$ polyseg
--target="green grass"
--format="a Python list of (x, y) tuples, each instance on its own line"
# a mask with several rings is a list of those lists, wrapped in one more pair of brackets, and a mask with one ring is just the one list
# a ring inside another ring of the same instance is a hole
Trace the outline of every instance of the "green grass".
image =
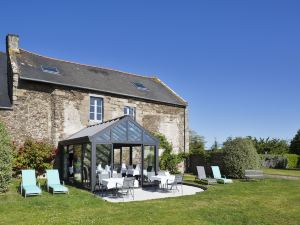
[(277, 175), (294, 176), (299, 176), (300, 178), (300, 169), (278, 169), (264, 168), (263, 170), (265, 174)]
[(206, 191), (196, 195), (165, 199), (139, 202), (121, 203), (110, 203), (94, 197), (93, 195), (86, 191), (70, 187), (70, 195), (53, 195), (43, 192), (43, 196), (29, 197), (25, 199), (17, 193), (17, 183), (15, 180), (8, 193), (4, 195), (0, 195), (0, 224), (117, 224), (127, 225), (136, 224), (140, 225), (145, 224), (231, 224), (299, 224), (300, 218), (300, 181), (273, 179), (267, 179), (260, 181), (246, 182), (238, 181), (233, 184), (212, 186)]

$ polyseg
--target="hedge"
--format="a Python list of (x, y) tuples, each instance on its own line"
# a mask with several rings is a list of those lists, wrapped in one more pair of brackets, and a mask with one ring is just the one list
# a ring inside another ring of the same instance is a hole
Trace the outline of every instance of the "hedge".
[(270, 168), (284, 169), (289, 168), (297, 168), (298, 165), (299, 167), (299, 156), (295, 154), (274, 155), (265, 154), (267, 155), (259, 155), (261, 156), (262, 164), (263, 167)]
[(12, 174), (13, 150), (13, 146), (11, 142), (11, 140), (8, 134), (4, 125), (0, 122), (0, 193), (5, 192), (7, 191), (11, 180)]

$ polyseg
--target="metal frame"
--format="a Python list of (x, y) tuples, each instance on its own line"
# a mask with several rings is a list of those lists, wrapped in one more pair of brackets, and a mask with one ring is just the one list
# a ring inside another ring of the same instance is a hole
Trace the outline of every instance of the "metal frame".
[[(142, 166), (141, 181), (143, 187), (144, 176), (143, 172), (144, 166), (144, 146), (154, 146), (155, 156), (154, 160), (155, 168), (155, 173), (160, 169), (158, 164), (159, 160), (159, 151), (158, 153), (159, 140), (154, 137), (146, 130), (133, 119), (129, 116), (123, 116), (115, 123), (107, 127), (93, 135), (89, 136), (83, 136), (79, 138), (73, 139), (62, 140), (59, 144), (63, 146), (67, 146), (68, 151), (69, 149), (69, 145), (81, 145), (89, 143), (91, 144), (91, 191), (93, 191), (96, 183), (96, 145), (100, 144), (105, 145), (111, 145), (111, 170), (113, 170), (114, 152), (114, 145), (126, 146), (130, 147), (130, 154), (132, 158), (132, 146), (141, 146), (141, 162)], [(119, 141), (113, 140), (112, 135), (112, 129), (118, 125), (124, 122), (126, 123), (126, 140)], [(141, 141), (129, 141), (129, 130), (128, 125), (130, 121), (141, 130)], [(102, 141), (104, 140), (99, 141), (99, 138), (103, 133), (108, 131), (109, 129), (110, 135), (109, 133), (110, 139), (109, 141)], [(145, 140), (145, 135), (149, 136), (151, 140)], [(64, 166), (62, 161), (60, 171), (62, 171)]]

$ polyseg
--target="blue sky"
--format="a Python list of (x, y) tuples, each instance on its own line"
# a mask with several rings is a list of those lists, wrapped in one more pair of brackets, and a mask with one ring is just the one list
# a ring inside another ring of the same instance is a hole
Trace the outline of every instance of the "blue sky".
[(208, 148), (212, 145), (215, 137), (220, 143), (230, 136), (240, 136), (273, 137), (291, 139), (300, 127), (300, 106), (299, 102), (300, 90), (300, 1), (255, 0), (243, 1), (158, 1), (50, 1), (25, 1), (1, 2), (0, 17), (1, 21), (0, 32), (0, 50), (5, 51), (5, 34), (10, 33), (20, 34), (20, 44), (22, 48), (45, 55), (88, 64), (103, 66), (146, 75), (158, 76), (189, 102), (190, 127), (206, 138)]

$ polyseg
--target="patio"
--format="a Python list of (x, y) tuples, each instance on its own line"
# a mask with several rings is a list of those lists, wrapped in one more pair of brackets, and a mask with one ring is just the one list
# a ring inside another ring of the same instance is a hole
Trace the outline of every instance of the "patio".
[(149, 200), (167, 198), (184, 196), (193, 195), (205, 191), (202, 189), (197, 187), (186, 185), (182, 185), (182, 193), (180, 185), (178, 188), (180, 190), (171, 190), (173, 191), (168, 190), (168, 191), (161, 189), (157, 189), (154, 187), (140, 188), (136, 188), (134, 191), (134, 199), (130, 196), (124, 196), (124, 198), (121, 196), (115, 196), (110, 193), (106, 192), (103, 197), (101, 196), (101, 192), (99, 192), (95, 195), (101, 197), (106, 201), (115, 203), (122, 202), (142, 201)]

